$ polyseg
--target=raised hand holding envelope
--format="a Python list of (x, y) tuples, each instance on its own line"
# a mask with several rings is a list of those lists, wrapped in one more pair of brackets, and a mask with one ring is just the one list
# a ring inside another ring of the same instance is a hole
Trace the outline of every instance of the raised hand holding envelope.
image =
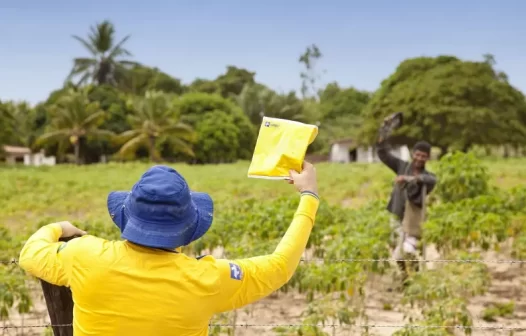
[(289, 120), (268, 117), (264, 117), (259, 132), (251, 163), (248, 172), (248, 177), (253, 178), (278, 179), (290, 179), (290, 169), (301, 173), (303, 163), (308, 146), (314, 141), (318, 133), (318, 128), (317, 126)]

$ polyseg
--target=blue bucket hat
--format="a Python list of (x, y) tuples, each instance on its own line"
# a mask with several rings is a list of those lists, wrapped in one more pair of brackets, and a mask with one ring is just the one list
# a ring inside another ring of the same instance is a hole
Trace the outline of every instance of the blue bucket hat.
[(184, 178), (172, 167), (158, 165), (147, 170), (133, 187), (131, 191), (114, 191), (109, 193), (107, 200), (107, 206), (111, 217), (122, 233), (122, 238), (134, 243), (148, 247), (168, 249), (172, 250), (184, 246), (201, 237), (209, 230), (213, 220), (213, 202), (210, 196), (205, 193), (192, 192)]

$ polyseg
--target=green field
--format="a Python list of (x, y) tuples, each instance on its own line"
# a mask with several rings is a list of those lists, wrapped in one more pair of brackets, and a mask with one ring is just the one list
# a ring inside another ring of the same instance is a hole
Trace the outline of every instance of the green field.
[[(368, 307), (373, 292), (384, 293), (381, 302), (384, 311), (409, 312), (408, 303), (412, 301), (420, 314), (412, 324), (429, 325), (478, 325), (477, 320), (483, 317), (488, 323), (509, 313), (502, 313), (511, 304), (504, 298), (497, 300), (475, 314), (469, 304), (474, 298), (488, 296), (494, 282), (492, 265), (455, 263), (429, 264), (427, 270), (413, 276), (413, 282), (404, 293), (387, 294), (386, 289), (391, 286), (395, 268), (390, 262), (342, 262), (335, 259), (390, 258), (387, 240), (389, 235), (388, 216), (384, 209), (394, 174), (380, 164), (322, 164), (317, 165), (320, 195), (323, 200), (308, 248), (308, 257), (325, 262), (303, 262), (293, 279), (284, 287), (276, 300), (285, 308), (299, 294), (302, 298), (296, 306), (303, 307), (297, 316), (289, 316), (292, 307), (281, 317), (285, 323), (293, 319), (303, 324), (343, 323), (337, 334), (349, 334), (353, 321), (373, 321), (376, 314)], [(426, 243), (438, 250), (438, 257), (448, 259), (477, 259), (487, 257), (488, 253), (503, 253), (503, 259), (526, 257), (526, 234), (523, 229), (526, 212), (526, 159), (519, 159), (479, 161), (461, 154), (451, 171), (451, 162), (431, 163), (430, 170), (443, 173), (447, 186), (434, 192), (425, 231)], [(24, 239), (39, 226), (61, 220), (70, 220), (91, 233), (111, 238), (119, 238), (106, 209), (106, 196), (111, 190), (128, 190), (150, 165), (141, 163), (125, 164), (112, 163), (104, 165), (74, 166), (63, 165), (38, 168), (14, 168), (4, 167), (0, 169), (0, 222), (4, 228), (1, 232), (2, 259), (16, 257)], [(245, 257), (271, 252), (291, 220), (298, 198), (293, 187), (283, 182), (247, 178), (248, 161), (227, 165), (173, 165), (187, 180), (192, 189), (210, 193), (215, 201), (216, 212), (214, 226), (204, 238), (186, 248), (187, 253), (199, 254), (213, 251), (229, 258)], [(34, 307), (40, 299), (33, 294), (33, 285), (11, 266), (5, 266), (0, 275), (10, 279), (7, 286), (0, 286), (0, 294), (13, 289), (18, 293), (13, 302), (0, 295), (0, 307), (10, 308), (10, 316), (4, 313), (1, 318), (13, 321), (17, 308), (21, 313), (28, 310), (17, 300), (30, 294)], [(216, 320), (225, 323), (265, 320), (275, 303), (269, 299), (241, 312), (218, 316)], [(299, 335), (300, 330), (307, 335), (316, 335), (313, 327), (261, 328), (262, 334)], [(480, 165), (487, 166), (489, 174), (489, 187), (469, 195), (468, 189), (480, 182)], [(398, 335), (423, 335), (422, 330), (404, 329)], [(446, 328), (427, 335), (450, 335)], [(226, 332), (228, 328), (218, 328), (211, 333)], [(410, 323), (400, 315), (398, 324)], [(236, 335), (251, 335), (249, 331), (238, 331)], [(455, 201), (445, 199), (444, 195), (454, 195)], [(343, 293), (342, 297), (333, 298), (332, 293)], [(373, 328), (371, 334), (385, 335)], [(473, 330), (473, 335), (484, 335), (481, 331)]]
[[(66, 219), (80, 223), (93, 221), (111, 224), (105, 205), (107, 193), (113, 190), (129, 190), (150, 164), (137, 163), (125, 164), (110, 164), (82, 166), (66, 165), (36, 168), (1, 168), (0, 173), (0, 222), (10, 228), (18, 229), (31, 225)], [(220, 165), (173, 165), (187, 180), (192, 189), (210, 193), (216, 203), (217, 215), (221, 217), (221, 209), (248, 198), (256, 198), (267, 200), (280, 196), (294, 195), (294, 189), (284, 182), (246, 178), (249, 162), (241, 162), (236, 164)], [(358, 207), (370, 200), (380, 199), (385, 200), (394, 176), (392, 172), (380, 164), (333, 164), (323, 163), (317, 165), (320, 196), (331, 205)], [(506, 189), (526, 183), (526, 159), (511, 159), (506, 161), (485, 161), (491, 172), (493, 185)]]
[[(337, 67), (333, 60), (347, 58), (343, 49), (320, 51), (314, 34), (306, 28), (300, 41), (312, 41), (295, 55), (276, 51), (273, 63), (266, 67), (249, 58), (261, 56), (255, 52), (243, 54), (243, 67), (231, 58), (220, 73), (210, 74), (211, 66), (203, 67), (196, 58), (181, 75), (177, 67), (142, 58), (153, 42), (162, 43), (138, 27), (115, 27), (110, 9), (104, 7), (109, 18), (92, 24), (83, 32), (70, 25), (46, 34), (52, 43), (44, 43), (39, 34), (30, 34), (39, 41), (24, 40), (21, 46), (51, 46), (71, 61), (62, 64), (63, 82), (37, 71), (47, 93), (39, 93), (16, 80), (5, 79), (11, 89), (0, 93), (0, 320), (2, 335), (50, 335), (48, 329), (28, 327), (49, 321), (37, 279), (25, 275), (15, 262), (26, 239), (44, 224), (67, 220), (91, 234), (108, 239), (121, 239), (105, 207), (109, 191), (128, 190), (152, 164), (144, 162), (179, 162), (173, 165), (187, 180), (191, 189), (209, 193), (215, 201), (214, 223), (207, 234), (182, 250), (192, 256), (210, 254), (222, 258), (244, 258), (272, 252), (290, 224), (300, 199), (296, 189), (283, 181), (250, 179), (246, 175), (261, 130), (269, 117), (317, 125), (317, 136), (307, 145), (306, 156), (322, 160), (343, 147), (347, 156), (359, 158), (360, 148), (373, 148), (382, 143), (416, 149), (420, 141), (426, 140), (432, 148), (430, 167), (440, 181), (428, 199), (422, 239), (424, 246), (420, 272), (410, 274), (407, 286), (402, 286), (396, 263), (391, 258), (390, 214), (385, 210), (395, 174), (381, 164), (317, 164), (321, 203), (305, 255), (291, 281), (269, 297), (240, 310), (214, 317), (213, 323), (227, 324), (210, 328), (210, 335), (307, 336), (364, 335), (430, 336), (514, 334), (526, 336), (526, 272), (526, 98), (515, 81), (518, 75), (502, 71), (511, 63), (498, 61), (500, 49), (490, 48), (480, 57), (455, 56), (453, 49), (427, 57), (415, 48), (405, 48), (391, 71), (380, 75), (377, 68), (364, 78), (336, 81), (340, 69), (324, 70), (326, 61)], [(40, 69), (58, 65), (59, 59), (46, 66), (47, 58), (15, 47), (11, 55), (22, 55), (26, 65), (37, 64)], [(41, 154), (56, 162), (57, 166), (35, 167), (19, 165), (15, 162), (37, 162)], [(387, 117), (399, 112), (400, 124), (386, 134)], [(229, 46), (224, 43), (221, 58), (208, 53), (216, 61), (229, 57)], [(273, 84), (260, 80), (272, 77), (272, 68), (280, 73)], [(294, 76), (296, 70), (302, 89), (289, 86)], [(405, 10), (417, 20), (422, 20), (422, 11)], [(275, 133), (288, 140), (284, 126)], [(68, 54), (68, 44), (83, 48)], [(486, 39), (487, 29), (478, 30)], [(352, 61), (349, 69), (362, 64)], [(196, 51), (185, 50), (185, 58)], [(369, 58), (364, 63), (376, 68)], [(509, 329), (491, 330), (502, 325)]]

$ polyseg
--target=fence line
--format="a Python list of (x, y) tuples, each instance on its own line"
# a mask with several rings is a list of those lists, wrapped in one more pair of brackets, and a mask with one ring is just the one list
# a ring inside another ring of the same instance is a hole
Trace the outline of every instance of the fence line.
[[(318, 262), (341, 263), (346, 263), (344, 262), (353, 263), (394, 262), (400, 261), (407, 262), (415, 262), (438, 263), (473, 263), (496, 264), (526, 264), (526, 260), (506, 259), (493, 259), (489, 260), (477, 259), (403, 259), (387, 258), (371, 259), (349, 258), (335, 259), (329, 258), (325, 259), (317, 258), (310, 259), (302, 259), (299, 261), (309, 263)], [(0, 264), (18, 264), (18, 259), (12, 259), (10, 260), (0, 260)]]
[[(526, 327), (493, 326), (487, 325), (474, 326), (452, 325), (413, 325), (409, 324), (405, 325), (363, 324), (351, 324), (347, 325), (337, 324), (247, 324), (240, 323), (236, 324), (212, 324), (207, 325), (210, 327), (237, 327), (241, 328), (264, 327), (284, 327), (288, 328), (305, 327), (337, 328), (398, 328), (421, 329), (449, 329), (472, 330), (484, 330), (507, 331), (526, 331)], [(0, 327), (1, 330), (10, 329), (37, 328), (60, 327), (71, 327), (73, 324), (58, 324), (54, 325), (50, 324), (42, 324), (38, 325), (29, 325), (23, 326), (19, 325), (15, 326), (4, 326)]]
[[(207, 325), (211, 328), (214, 327), (233, 327), (244, 328), (267, 327), (279, 327), (286, 328), (309, 327), (332, 328), (359, 328), (363, 329), (368, 328), (395, 328), (418, 329), (446, 329), (469, 330), (491, 330), (499, 332), (506, 331), (526, 331), (526, 327), (513, 327), (501, 325), (494, 326), (490, 325), (476, 325), (472, 326), (454, 325), (416, 325), (408, 324), (404, 325), (376, 324), (351, 324), (347, 325), (339, 324), (251, 324), (247, 323), (229, 324), (212, 324)], [(324, 259), (314, 258), (312, 259), (301, 259), (301, 262), (309, 263), (314, 262), (358, 263), (389, 262), (406, 261), (404, 262), (451, 263), (474, 263), (497, 264), (525, 264), (526, 260), (500, 259), (485, 260), (481, 259), (399, 259), (390, 258), (370, 259)], [(57, 327), (72, 327), (72, 324), (38, 324), (36, 325), (8, 325), (0, 326), (0, 330), (13, 329), (42, 328)], [(0, 260), (0, 264), (18, 264), (18, 260), (14, 258), (10, 260)]]

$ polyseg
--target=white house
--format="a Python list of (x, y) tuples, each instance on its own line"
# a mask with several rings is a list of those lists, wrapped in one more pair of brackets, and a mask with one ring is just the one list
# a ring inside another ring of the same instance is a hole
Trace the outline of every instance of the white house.
[[(352, 162), (367, 163), (379, 162), (379, 160), (374, 147), (358, 147), (352, 139), (342, 139), (332, 143), (329, 158), (329, 162), (348, 163)], [(392, 146), (391, 153), (395, 156), (403, 160), (410, 161), (410, 152), (407, 146)]]
[(57, 157), (53, 156), (46, 157), (43, 151), (40, 151), (42, 152), (29, 154), (24, 155), (24, 164), (26, 165), (39, 166), (43, 165), (52, 166), (56, 165), (56, 158)]
[(51, 165), (52, 166), (56, 165), (56, 159), (54, 156), (46, 157), (43, 150), (38, 153), (32, 153), (30, 149), (26, 147), (12, 146), (4, 145), (3, 148), (5, 155), (6, 162), (9, 164), (23, 163), (24, 165), (31, 166)]

